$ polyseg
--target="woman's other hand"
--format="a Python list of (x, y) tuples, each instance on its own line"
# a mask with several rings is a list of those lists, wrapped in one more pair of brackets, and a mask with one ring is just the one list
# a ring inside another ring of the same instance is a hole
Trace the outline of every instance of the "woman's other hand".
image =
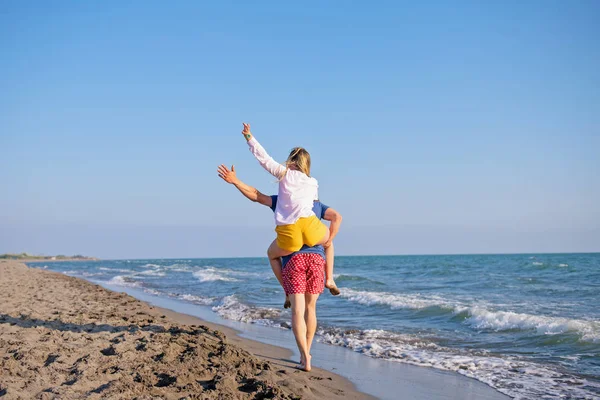
[(228, 183), (233, 184), (237, 181), (237, 178), (234, 165), (233, 164), (230, 171), (225, 165), (221, 164), (218, 168), (218, 176)]

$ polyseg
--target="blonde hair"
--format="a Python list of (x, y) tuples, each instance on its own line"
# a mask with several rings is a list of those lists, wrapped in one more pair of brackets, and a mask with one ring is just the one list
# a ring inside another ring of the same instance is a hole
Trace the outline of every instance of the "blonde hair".
[(286, 167), (288, 168), (293, 165), (299, 170), (304, 173), (308, 176), (310, 176), (311, 159), (309, 154), (307, 150), (301, 147), (294, 147), (291, 151), (286, 161)]

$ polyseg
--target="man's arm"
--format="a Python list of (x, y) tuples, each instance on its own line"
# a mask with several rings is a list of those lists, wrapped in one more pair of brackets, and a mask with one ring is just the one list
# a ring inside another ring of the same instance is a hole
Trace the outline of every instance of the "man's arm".
[(331, 243), (339, 231), (342, 220), (341, 214), (332, 208), (327, 208), (324, 214), (323, 219), (330, 221), (330, 226), (329, 228), (330, 232), (330, 236), (328, 241), (324, 245), (324, 247), (330, 247)]
[(272, 198), (258, 191), (257, 189), (246, 184), (237, 178), (233, 164), (230, 171), (225, 165), (220, 165), (218, 168), (218, 175), (226, 182), (234, 185), (245, 197), (254, 202), (257, 202), (264, 205), (268, 207), (272, 207)]

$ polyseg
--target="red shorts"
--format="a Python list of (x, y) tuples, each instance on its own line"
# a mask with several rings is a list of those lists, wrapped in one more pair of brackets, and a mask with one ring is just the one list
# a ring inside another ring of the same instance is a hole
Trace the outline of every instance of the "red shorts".
[(325, 260), (321, 255), (312, 253), (298, 253), (291, 258), (282, 270), (284, 288), (286, 295), (293, 294), (319, 294), (323, 292), (324, 288), (324, 276)]

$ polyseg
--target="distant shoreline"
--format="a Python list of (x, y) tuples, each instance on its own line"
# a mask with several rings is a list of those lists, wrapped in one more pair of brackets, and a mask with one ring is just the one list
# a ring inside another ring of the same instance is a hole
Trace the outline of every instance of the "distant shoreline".
[(0, 260), (5, 260), (25, 262), (53, 261), (98, 261), (98, 258), (79, 255), (69, 256), (62, 255), (50, 256), (39, 256), (33, 255), (26, 253), (20, 253), (16, 254), (10, 253), (6, 253), (4, 254), (0, 254)]
[(41, 259), (36, 258), (32, 259), (5, 259), (3, 260), (12, 261), (16, 261), (25, 263), (46, 262), (57, 262), (70, 261), (68, 262), (75, 261), (99, 261), (102, 259), (96, 258), (67, 258), (55, 259), (47, 258)]

